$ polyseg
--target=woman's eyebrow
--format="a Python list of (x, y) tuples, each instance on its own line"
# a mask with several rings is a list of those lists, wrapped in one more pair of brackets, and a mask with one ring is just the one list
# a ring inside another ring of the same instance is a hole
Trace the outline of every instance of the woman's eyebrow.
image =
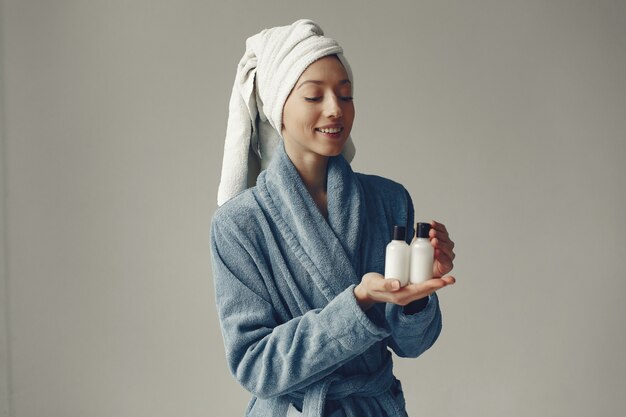
[[(297, 87), (295, 88), (298, 89), (308, 83), (312, 83), (318, 85), (324, 84), (323, 83), (323, 81), (319, 80), (305, 80)], [(344, 79), (339, 82), (339, 85), (351, 84), (350, 80), (348, 79)]]

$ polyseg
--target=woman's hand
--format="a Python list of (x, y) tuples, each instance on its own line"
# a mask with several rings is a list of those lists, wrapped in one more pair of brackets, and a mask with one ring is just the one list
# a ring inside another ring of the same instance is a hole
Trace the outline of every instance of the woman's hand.
[(455, 283), (455, 278), (451, 276), (447, 276), (440, 278), (433, 278), (424, 282), (416, 284), (409, 283), (406, 287), (400, 287), (400, 282), (396, 279), (385, 279), (383, 275), (372, 272), (364, 275), (360, 283), (355, 287), (354, 292), (357, 302), (365, 312), (377, 302), (387, 302), (404, 306), (414, 301), (428, 296), (434, 292), (444, 287)]
[(455, 257), (454, 250), (454, 243), (450, 238), (447, 230), (444, 224), (432, 220), (431, 223), (431, 229), (429, 233), (430, 241), (435, 250), (433, 269), (433, 277), (441, 277), (448, 273), (452, 270)]
[(393, 279), (385, 279), (383, 275), (376, 273), (368, 273), (363, 276), (360, 284), (355, 287), (354, 291), (357, 301), (365, 312), (377, 302), (387, 302), (404, 306), (414, 301), (428, 296), (437, 290), (446, 286), (454, 284), (456, 280), (453, 276), (443, 276), (452, 270), (455, 257), (454, 248), (454, 243), (450, 238), (445, 225), (433, 220), (431, 224), (431, 229), (429, 233), (430, 241), (434, 248), (433, 278), (422, 283), (414, 284), (410, 283), (401, 289), (399, 280)]

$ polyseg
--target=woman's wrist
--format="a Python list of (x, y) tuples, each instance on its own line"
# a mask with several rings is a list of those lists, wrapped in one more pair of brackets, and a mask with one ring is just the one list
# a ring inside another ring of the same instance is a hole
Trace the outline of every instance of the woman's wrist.
[(428, 304), (429, 300), (429, 296), (426, 296), (426, 297), (416, 300), (413, 301), (405, 306), (404, 305), (403, 311), (405, 315), (412, 315), (420, 312), (425, 309), (425, 308)]

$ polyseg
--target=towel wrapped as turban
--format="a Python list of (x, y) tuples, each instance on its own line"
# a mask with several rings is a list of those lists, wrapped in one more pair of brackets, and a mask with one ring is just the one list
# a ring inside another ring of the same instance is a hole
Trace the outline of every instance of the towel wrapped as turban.
[[(237, 194), (254, 184), (258, 175), (268, 164), (275, 147), (282, 139), (281, 132), (283, 107), (287, 98), (300, 76), (310, 64), (323, 57), (336, 54), (345, 68), (352, 85), (354, 85), (351, 69), (343, 54), (343, 50), (336, 41), (325, 36), (321, 28), (312, 20), (302, 19), (290, 25), (266, 29), (247, 39), (245, 53), (238, 65), (236, 77), (230, 99), (228, 123), (225, 144), (221, 179), (218, 192), (218, 205), (222, 205)], [(343, 151), (344, 156), (349, 162), (354, 157), (355, 149), (352, 141), (349, 137)]]

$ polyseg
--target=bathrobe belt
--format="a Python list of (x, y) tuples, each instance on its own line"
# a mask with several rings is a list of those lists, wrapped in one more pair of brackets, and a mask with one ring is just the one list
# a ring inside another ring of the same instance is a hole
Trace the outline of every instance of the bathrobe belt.
[(405, 416), (392, 397), (389, 390), (394, 381), (392, 370), (392, 362), (389, 358), (382, 367), (372, 374), (363, 374), (346, 377), (336, 374), (331, 375), (312, 385), (304, 392), (300, 391), (292, 392), (290, 396), (303, 400), (303, 415), (312, 417), (323, 416), (325, 400), (341, 400), (349, 396), (366, 397), (377, 397), (388, 416)]

